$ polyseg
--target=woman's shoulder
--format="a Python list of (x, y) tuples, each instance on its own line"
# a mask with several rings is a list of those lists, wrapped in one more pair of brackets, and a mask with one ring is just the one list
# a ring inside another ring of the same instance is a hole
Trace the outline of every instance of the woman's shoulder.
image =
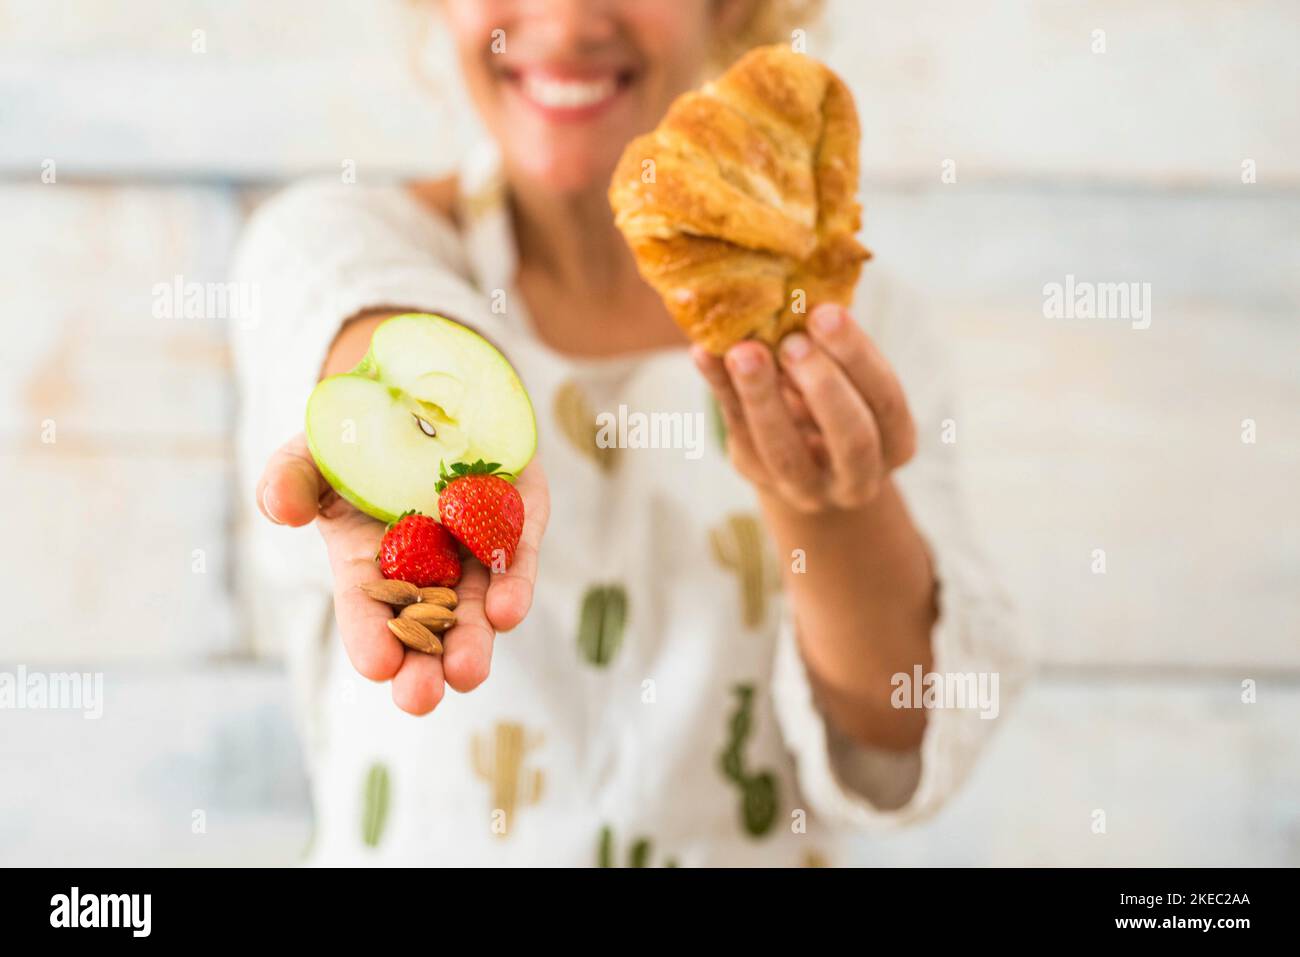
[(390, 181), (368, 184), (331, 176), (307, 178), (291, 184), (273, 193), (256, 207), (251, 221), (268, 220), (309, 222), (350, 217), (379, 219), (439, 226), (454, 230), (456, 226), (455, 200), (456, 182), (455, 177), (407, 184)]
[(441, 219), (458, 230), (461, 226), (459, 207), (459, 178), (453, 175), (434, 180), (413, 181), (406, 186), (407, 191), (428, 213)]
[(462, 241), (456, 225), (454, 179), (409, 185), (398, 182), (369, 184), (332, 177), (313, 177), (286, 186), (256, 205), (244, 230), (243, 246), (267, 241), (292, 248), (310, 257), (345, 244), (353, 248), (363, 244), (377, 255), (398, 245), (418, 248), (424, 253), (455, 265), (463, 256)]

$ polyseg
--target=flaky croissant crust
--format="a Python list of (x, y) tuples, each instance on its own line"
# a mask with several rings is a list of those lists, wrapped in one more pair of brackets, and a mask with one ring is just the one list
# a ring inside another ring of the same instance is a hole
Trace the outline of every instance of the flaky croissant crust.
[(608, 191), (616, 222), (633, 252), (642, 276), (658, 291), (670, 313), (691, 339), (718, 355), (740, 339), (755, 337), (774, 344), (785, 334), (804, 325), (807, 312), (821, 301), (848, 305), (868, 252), (854, 237), (861, 224), (857, 198), (859, 126), (852, 97), (844, 83), (825, 65), (778, 44), (751, 50), (716, 81), (676, 99), (657, 129), (630, 142), (622, 155)]

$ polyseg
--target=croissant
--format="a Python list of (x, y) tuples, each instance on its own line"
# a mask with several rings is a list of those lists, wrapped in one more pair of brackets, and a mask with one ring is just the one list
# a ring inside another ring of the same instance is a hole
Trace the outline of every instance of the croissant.
[(656, 129), (631, 141), (621, 156), (608, 192), (616, 223), (633, 252), (641, 275), (660, 295), (671, 315), (691, 339), (717, 355), (739, 340), (751, 337), (773, 344), (790, 331), (803, 327), (808, 310), (822, 301), (848, 305), (868, 252), (854, 237), (861, 224), (857, 195), (859, 126), (848, 87), (827, 66), (778, 44), (751, 50), (716, 81), (676, 99)]

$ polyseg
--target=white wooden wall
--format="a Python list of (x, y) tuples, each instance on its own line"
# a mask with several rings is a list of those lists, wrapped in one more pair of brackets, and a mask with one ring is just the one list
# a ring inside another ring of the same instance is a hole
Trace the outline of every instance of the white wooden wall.
[[(887, 268), (926, 293), (951, 336), (967, 404), (958, 421), (980, 526), (1036, 636), (1043, 672), (965, 794), (938, 821), (878, 844), (881, 863), (1300, 864), (1300, 266), (1299, 5), (1289, 1), (917, 0), (903, 4), (832, 3), (833, 42), (814, 32), (810, 46), (852, 78), (864, 118), (868, 241)], [(97, 726), (60, 712), (0, 712), (0, 863), (293, 861), (309, 830), (305, 788), (279, 664), (254, 655), (231, 585), (231, 532), (249, 496), (231, 482), (229, 359), (218, 323), (150, 316), (151, 287), (174, 277), (220, 280), (240, 221), (266, 186), (355, 159), (363, 179), (447, 168), (468, 136), (435, 36), (405, 2), (138, 0), (126, 8), (83, 0), (0, 0), (0, 329), (11, 374), (0, 379), (0, 591), (9, 609), (0, 628), (0, 668), (104, 669), (110, 704)], [(1042, 285), (1065, 277), (1153, 284), (1152, 328), (1043, 318)], [(1240, 703), (1245, 678), (1258, 681), (1258, 704)], [(1095, 808), (1107, 810), (1108, 834), (1089, 831)], [(1106, 550), (1107, 574), (1091, 573), (1093, 549)], [(207, 834), (192, 834), (192, 811), (207, 812)], [(1258, 441), (1240, 441), (1245, 418), (1256, 421)], [(42, 163), (54, 161), (58, 182), (41, 183)], [(1258, 182), (1242, 183), (1245, 160), (1254, 160)], [(1106, 53), (1093, 53), (1094, 30), (1105, 30)], [(76, 796), (90, 787), (101, 796), (91, 809)], [(45, 422), (56, 423), (57, 442), (40, 441)], [(956, 182), (941, 181), (944, 161), (955, 162)]]

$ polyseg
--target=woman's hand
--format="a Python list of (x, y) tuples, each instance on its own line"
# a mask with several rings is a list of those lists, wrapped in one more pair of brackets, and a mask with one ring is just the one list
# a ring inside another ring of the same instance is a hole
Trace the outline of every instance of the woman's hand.
[(735, 468), (761, 491), (801, 513), (863, 508), (877, 499), (890, 472), (913, 457), (916, 443), (915, 428), (900, 382), (880, 351), (841, 306), (821, 304), (809, 316), (808, 332), (787, 335), (775, 356), (763, 342), (746, 341), (733, 345), (723, 360), (697, 348), (692, 355), (716, 396), (727, 426), (729, 451)]
[(930, 634), (937, 615), (934, 580), (927, 549), (888, 474), (915, 454), (916, 430), (897, 376), (871, 340), (841, 307), (823, 304), (810, 314), (807, 332), (787, 335), (775, 355), (763, 342), (738, 342), (722, 360), (696, 349), (695, 361), (713, 388), (728, 428), (728, 448), (736, 469), (756, 486), (766, 523), (780, 554), (802, 553), (807, 561), (785, 567), (784, 577), (798, 630), (799, 646), (821, 709), (842, 733), (867, 746), (906, 750), (918, 746), (926, 723), (923, 709), (897, 710), (891, 703), (892, 675), (933, 664)]
[(357, 586), (383, 578), (374, 559), (386, 526), (364, 514), (336, 494), (320, 474), (302, 435), (297, 435), (272, 456), (256, 491), (260, 511), (275, 523), (299, 527), (315, 520), (324, 540), (333, 574), (335, 612), (344, 647), (358, 673), (374, 681), (392, 680), (392, 698), (401, 709), (417, 716), (431, 712), (442, 699), (446, 683), (459, 692), (471, 691), (488, 676), (496, 631), (509, 631), (523, 620), (531, 604), (540, 544), (549, 516), (549, 492), (542, 466), (534, 459), (515, 482), (525, 506), (525, 525), (513, 563), (505, 573), (492, 574), (473, 557), (466, 558), (458, 591), (457, 624), (440, 637), (445, 650), (441, 658), (407, 649), (391, 634), (386, 623), (393, 616), (389, 607), (366, 596)]

